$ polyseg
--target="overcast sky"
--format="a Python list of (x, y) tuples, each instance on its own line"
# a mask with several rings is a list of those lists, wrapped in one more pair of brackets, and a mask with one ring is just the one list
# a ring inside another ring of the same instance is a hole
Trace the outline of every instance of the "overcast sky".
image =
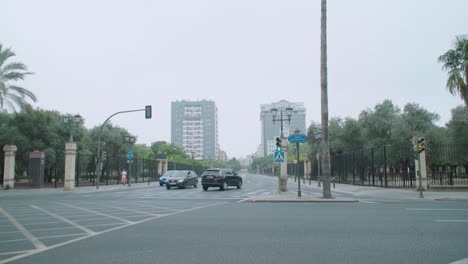
[[(1, 0), (0, 43), (16, 52), (16, 59), (26, 64), (34, 74), (20, 84), (37, 95), (39, 108), (81, 115), (86, 119), (85, 127), (91, 128), (103, 122), (108, 116), (118, 111), (143, 108), (150, 103), (153, 107), (153, 119), (145, 121), (143, 112), (114, 116), (112, 123), (124, 127), (137, 136), (140, 144), (163, 140), (170, 142), (170, 102), (178, 100), (215, 100), (219, 113), (219, 142), (230, 158), (254, 153), (260, 141), (260, 105), (285, 100), (304, 103), (307, 110), (306, 125), (320, 120), (320, 1), (302, 0), (101, 0)], [(463, 102), (445, 90), (446, 75), (436, 58), (452, 47), (454, 36), (468, 32), (467, 0), (328, 0), (328, 58), (329, 106), (330, 116), (357, 117), (362, 110), (373, 107), (385, 99), (390, 99), (401, 108), (408, 102), (414, 102), (441, 116), (440, 125), (444, 125), (450, 118), (450, 110)]]

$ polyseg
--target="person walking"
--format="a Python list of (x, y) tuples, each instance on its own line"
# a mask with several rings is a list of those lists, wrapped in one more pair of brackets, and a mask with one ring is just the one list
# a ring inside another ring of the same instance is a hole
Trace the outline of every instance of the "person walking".
[(127, 178), (127, 173), (125, 169), (124, 169), (121, 174), (121, 182), (124, 186), (126, 184)]

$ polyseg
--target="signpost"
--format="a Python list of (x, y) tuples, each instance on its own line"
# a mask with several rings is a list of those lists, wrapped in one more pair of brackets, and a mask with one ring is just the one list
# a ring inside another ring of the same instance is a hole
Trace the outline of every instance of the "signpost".
[(301, 190), (300, 181), (298, 173), (299, 149), (299, 144), (307, 141), (307, 135), (303, 134), (300, 133), (300, 130), (295, 130), (295, 133), (288, 136), (288, 141), (291, 143), (296, 143), (296, 160), (294, 160), (294, 164), (296, 165), (295, 174), (295, 175), (298, 180), (298, 197), (301, 197)]
[(285, 162), (285, 152), (283, 151), (275, 151), (274, 154), (274, 162), (279, 163)]

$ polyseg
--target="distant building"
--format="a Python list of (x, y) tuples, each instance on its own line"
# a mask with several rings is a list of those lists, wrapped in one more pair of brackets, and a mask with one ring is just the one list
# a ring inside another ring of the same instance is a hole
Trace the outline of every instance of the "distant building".
[(226, 152), (222, 150), (219, 151), (218, 160), (223, 161), (227, 161), (228, 159), (228, 157)]
[(273, 122), (273, 116), (271, 111), (274, 107), (277, 111), (276, 119), (281, 119), (281, 110), (283, 113), (283, 119), (287, 119), (286, 108), (292, 108), (293, 110), (289, 124), (288, 121), (283, 121), (283, 133), (286, 138), (297, 129), (306, 134), (307, 133), (305, 124), (306, 110), (303, 103), (292, 103), (284, 100), (278, 101), (280, 102), (269, 104), (262, 104), (260, 116), (261, 124), (261, 136), (262, 156), (267, 156), (271, 154), (275, 151), (276, 142), (275, 138), (280, 136), (281, 132), (281, 122), (279, 121)]
[(218, 115), (217, 108), (214, 101), (203, 100), (201, 101), (182, 101), (171, 102), (171, 140), (172, 144), (183, 148), (188, 155), (192, 156), (192, 152), (195, 160), (213, 160), (217, 159), (219, 155), (218, 132)]

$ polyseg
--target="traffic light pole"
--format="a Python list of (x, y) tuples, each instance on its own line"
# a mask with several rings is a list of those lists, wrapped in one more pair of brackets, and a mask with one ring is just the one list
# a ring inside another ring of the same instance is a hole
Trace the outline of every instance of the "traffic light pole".
[(145, 118), (149, 120), (152, 116), (152, 112), (150, 104), (143, 109), (120, 111), (115, 113), (110, 116), (105, 120), (100, 128), (98, 136), (96, 163), (97, 175), (96, 189), (99, 189), (100, 178), (101, 168), (102, 170), (101, 159), (101, 137), (102, 131), (106, 123), (114, 116), (123, 113), (137, 112), (141, 111), (145, 111)]

